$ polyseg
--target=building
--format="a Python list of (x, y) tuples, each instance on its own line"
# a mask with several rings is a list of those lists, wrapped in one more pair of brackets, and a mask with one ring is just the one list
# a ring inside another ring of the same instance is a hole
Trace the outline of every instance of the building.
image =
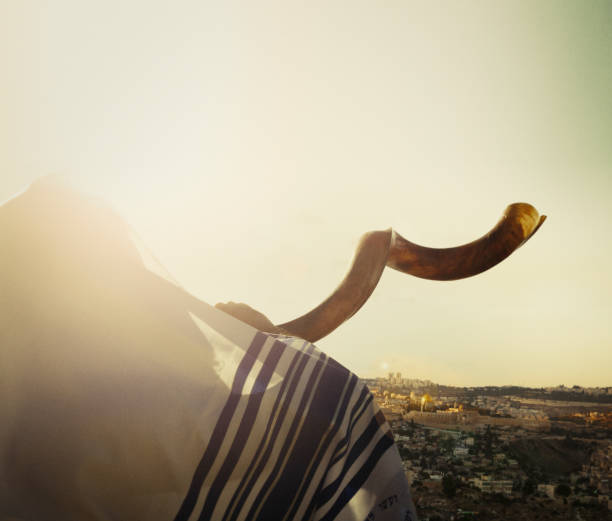
[(505, 463), (506, 458), (505, 455), (506, 454), (500, 453), (493, 455), (493, 459), (494, 463), (498, 464), (502, 464)]
[(469, 451), (467, 447), (455, 447), (453, 450), (453, 455), (457, 457), (461, 457), (466, 456), (468, 455)]
[(554, 485), (550, 484), (538, 484), (537, 489), (537, 491), (544, 494), (548, 497), (552, 499), (556, 498), (555, 497), (555, 489)]
[(513, 484), (512, 480), (497, 480), (491, 479), (491, 477), (487, 475), (481, 475), (481, 478), (474, 478), (472, 481), (474, 485), (484, 493), (500, 493), (506, 495), (512, 495), (512, 488)]

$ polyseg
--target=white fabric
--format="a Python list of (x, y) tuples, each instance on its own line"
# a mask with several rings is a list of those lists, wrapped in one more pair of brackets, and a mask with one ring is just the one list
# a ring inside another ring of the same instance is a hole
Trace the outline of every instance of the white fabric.
[(327, 520), (416, 520), (397, 450), (386, 423), (368, 391), (353, 374), (303, 340), (264, 334), (195, 298), (148, 269), (123, 222), (104, 205), (45, 179), (0, 208), (0, 520), (44, 521), (99, 520)]

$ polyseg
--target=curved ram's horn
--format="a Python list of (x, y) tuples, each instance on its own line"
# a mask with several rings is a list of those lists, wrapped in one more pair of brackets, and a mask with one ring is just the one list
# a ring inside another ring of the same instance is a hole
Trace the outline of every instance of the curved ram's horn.
[(352, 264), (347, 275), (338, 287), (325, 301), (305, 315), (277, 327), (291, 334), (313, 342), (327, 335), (358, 311), (374, 290), (386, 266), (418, 277), (435, 280), (455, 280), (475, 275), (487, 270), (502, 261), (531, 237), (544, 221), (547, 216), (540, 216), (534, 207), (526, 203), (516, 203), (507, 207), (502, 217), (492, 230), (476, 241), (457, 247), (441, 249), (420, 246), (408, 241), (392, 230), (370, 232), (364, 235), (360, 241)]

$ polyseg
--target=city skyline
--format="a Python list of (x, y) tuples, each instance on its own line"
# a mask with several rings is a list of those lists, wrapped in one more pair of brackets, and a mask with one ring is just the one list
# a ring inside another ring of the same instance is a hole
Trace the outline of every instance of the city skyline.
[(386, 376), (378, 376), (372, 377), (364, 376), (364, 380), (407, 388), (424, 387), (452, 387), (458, 389), (482, 389), (488, 387), (500, 389), (507, 388), (534, 389), (539, 390), (543, 389), (547, 391), (576, 392), (593, 391), (597, 390), (603, 392), (600, 394), (608, 394), (612, 395), (612, 386), (601, 386), (587, 387), (576, 385), (570, 385), (560, 384), (553, 386), (537, 386), (533, 387), (506, 385), (476, 386), (467, 385), (455, 386), (451, 386), (447, 385), (443, 382), (434, 382), (426, 378), (420, 378), (413, 375), (404, 375), (400, 372), (388, 372)]
[(51, 6), (42, 1), (5, 3), (0, 12), (4, 85), (0, 85), (0, 201), (8, 198), (42, 175), (57, 174), (78, 188), (109, 200), (178, 283), (206, 302), (243, 301), (266, 314), (276, 324), (295, 318), (321, 302), (342, 280), (359, 239), (365, 232), (392, 227), (411, 242), (434, 247), (449, 247), (472, 241), (490, 230), (510, 202), (529, 202), (549, 218), (531, 240), (498, 266), (476, 277), (452, 282), (429, 282), (386, 269), (372, 297), (354, 317), (316, 345), (360, 376), (373, 377), (392, 371), (451, 385), (610, 386), (612, 361), (612, 277), (608, 266), (612, 251), (612, 65), (612, 6), (606, 2), (507, 2), (428, 5), (414, 2), (386, 6), (333, 2), (318, 10), (313, 6), (212, 4), (190, 1), (171, 9), (155, 2), (107, 3), (95, 6), (73, 0), (59, 0)]

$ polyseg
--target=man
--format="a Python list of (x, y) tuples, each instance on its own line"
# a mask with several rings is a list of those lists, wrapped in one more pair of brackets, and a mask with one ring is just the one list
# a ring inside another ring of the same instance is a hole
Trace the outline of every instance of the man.
[(140, 245), (123, 221), (103, 204), (80, 195), (53, 181), (44, 178), (0, 208), (0, 520), (247, 520), (411, 520), (416, 518), (401, 463), (387, 423), (364, 385), (352, 373), (305, 341), (283, 334), (261, 315), (242, 305), (219, 306), (268, 332), (262, 331), (200, 301), (169, 280)]

